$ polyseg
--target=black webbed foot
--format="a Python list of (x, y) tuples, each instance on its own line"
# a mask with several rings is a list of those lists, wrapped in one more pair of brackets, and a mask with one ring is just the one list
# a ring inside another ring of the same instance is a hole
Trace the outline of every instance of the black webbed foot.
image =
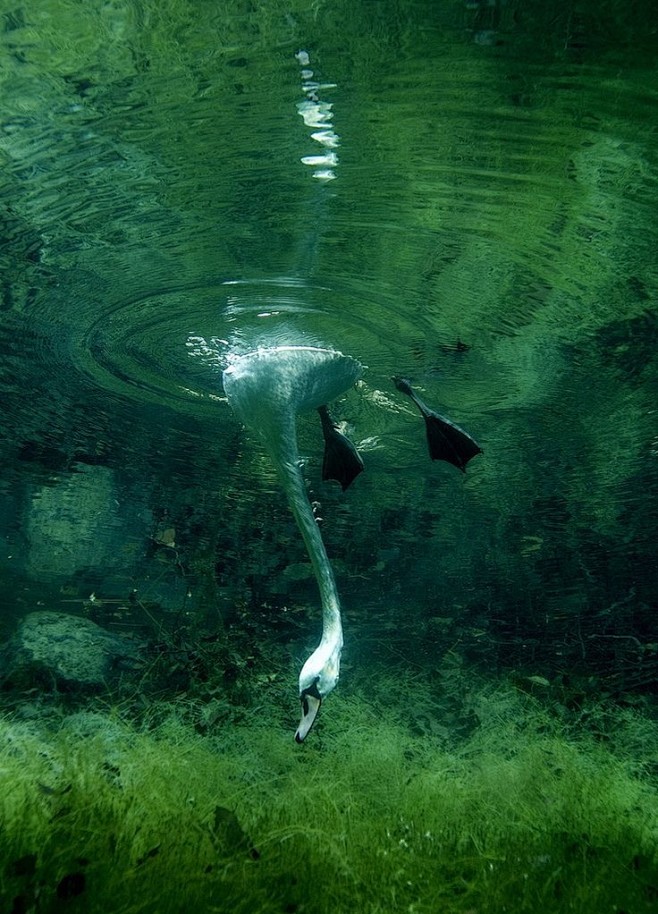
[(425, 421), (429, 453), (432, 460), (443, 460), (452, 464), (464, 472), (470, 459), (483, 451), (476, 441), (466, 432), (458, 426), (428, 407), (415, 393), (408, 380), (394, 376), (393, 380), (397, 389), (411, 398), (420, 411)]
[(323, 481), (332, 480), (338, 481), (344, 492), (364, 468), (363, 461), (354, 444), (346, 436), (339, 432), (330, 415), (326, 406), (317, 408), (320, 415), (325, 445), (322, 474)]

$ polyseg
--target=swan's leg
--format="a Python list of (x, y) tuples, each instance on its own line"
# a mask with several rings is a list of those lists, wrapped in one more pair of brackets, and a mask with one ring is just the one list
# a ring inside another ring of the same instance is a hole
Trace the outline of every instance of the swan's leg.
[(411, 398), (420, 411), (425, 421), (429, 452), (432, 460), (444, 460), (452, 464), (464, 472), (468, 461), (482, 451), (476, 441), (466, 432), (458, 426), (425, 405), (421, 399), (416, 395), (408, 381), (401, 378), (392, 378), (397, 389)]
[(363, 461), (354, 444), (337, 429), (325, 405), (318, 408), (320, 414), (325, 445), (322, 474), (322, 480), (337, 480), (344, 491), (348, 487), (364, 468)]

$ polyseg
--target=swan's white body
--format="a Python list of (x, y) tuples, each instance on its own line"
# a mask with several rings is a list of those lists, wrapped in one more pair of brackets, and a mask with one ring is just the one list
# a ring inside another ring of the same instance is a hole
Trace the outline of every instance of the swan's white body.
[(296, 415), (300, 412), (316, 409), (335, 399), (352, 386), (361, 374), (362, 366), (355, 360), (336, 351), (304, 346), (283, 346), (259, 349), (238, 358), (223, 372), (223, 384), (229, 403), (245, 424), (259, 435), (277, 470), (291, 509), (304, 540), (319, 585), (323, 626), (320, 644), (304, 664), (299, 677), (299, 691), (302, 704), (302, 718), (295, 737), (299, 743), (305, 738), (314, 720), (322, 698), (334, 688), (338, 680), (343, 642), (340, 605), (334, 576), (319, 529), (307, 497), (300, 466), (296, 432)]

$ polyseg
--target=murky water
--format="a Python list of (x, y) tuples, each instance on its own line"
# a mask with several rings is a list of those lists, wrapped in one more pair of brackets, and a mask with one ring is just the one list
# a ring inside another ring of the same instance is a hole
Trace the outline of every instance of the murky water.
[[(561, 4), (475, 3), (346, 4), (338, 7), (128, 2), (79, 4), (58, 1), (33, 8), (2, 4), (2, 194), (4, 226), (2, 301), (3, 600), (22, 613), (43, 591), (54, 604), (78, 607), (92, 592), (120, 600), (133, 589), (166, 607), (208, 608), (230, 619), (237, 600), (254, 609), (315, 598), (304, 557), (269, 465), (222, 399), (221, 370), (229, 355), (262, 344), (303, 341), (342, 349), (367, 365), (363, 384), (337, 408), (363, 452), (367, 470), (348, 493), (320, 483), (321, 443), (314, 419), (302, 420), (300, 433), (306, 473), (351, 622), (379, 642), (381, 631), (396, 630), (404, 651), (421, 637), (443, 650), (447, 628), (477, 657), (505, 654), (559, 670), (564, 653), (600, 673), (614, 639), (630, 635), (651, 645), (655, 462), (657, 173), (655, 15), (649, 9), (566, 12)], [(420, 419), (392, 386), (392, 374), (408, 375), (430, 403), (471, 431), (485, 450), (464, 476), (427, 458)], [(633, 647), (614, 675), (644, 681)]]

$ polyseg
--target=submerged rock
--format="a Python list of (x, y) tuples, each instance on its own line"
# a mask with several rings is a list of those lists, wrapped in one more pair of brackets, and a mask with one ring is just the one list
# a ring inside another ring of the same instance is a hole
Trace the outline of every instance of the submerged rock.
[(35, 687), (70, 691), (85, 690), (96, 690), (116, 681), (122, 672), (133, 669), (139, 664), (139, 644), (107, 631), (88, 619), (72, 615), (48, 611), (31, 612), (20, 623), (16, 632), (0, 652), (0, 680), (5, 688), (27, 689)]

